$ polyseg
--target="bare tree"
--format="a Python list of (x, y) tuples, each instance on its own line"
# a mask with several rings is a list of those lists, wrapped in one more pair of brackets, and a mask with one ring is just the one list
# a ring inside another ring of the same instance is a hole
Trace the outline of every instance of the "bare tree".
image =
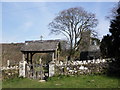
[(86, 31), (90, 31), (93, 32), (93, 28), (97, 26), (98, 21), (95, 17), (95, 14), (91, 13), (89, 13), (86, 11), (81, 7), (76, 7), (74, 8), (70, 8), (66, 10), (61, 11), (54, 19), (53, 21), (49, 23), (49, 29), (51, 29), (51, 33), (58, 34), (62, 33), (62, 34), (66, 36), (69, 42), (70, 46), (70, 57), (72, 54), (73, 56), (76, 51), (77, 50), (78, 50), (80, 42), (81, 42), (82, 37), (82, 33)]

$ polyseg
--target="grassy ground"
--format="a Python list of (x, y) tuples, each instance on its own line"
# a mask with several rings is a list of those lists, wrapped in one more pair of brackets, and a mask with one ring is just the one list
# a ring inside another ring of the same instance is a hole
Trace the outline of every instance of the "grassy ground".
[(47, 82), (38, 82), (38, 80), (33, 80), (33, 79), (31, 80), (27, 78), (17, 78), (9, 80), (3, 81), (3, 88), (120, 88), (120, 78), (111, 77), (103, 76), (99, 76), (95, 75), (97, 76), (69, 76), (71, 77), (63, 76), (49, 78)]

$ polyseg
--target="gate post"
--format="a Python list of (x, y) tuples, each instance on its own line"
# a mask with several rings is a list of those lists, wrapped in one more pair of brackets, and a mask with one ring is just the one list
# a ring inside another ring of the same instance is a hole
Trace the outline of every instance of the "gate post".
[(52, 77), (55, 73), (55, 62), (53, 61), (52, 60), (49, 64), (49, 77)]
[(27, 68), (26, 63), (27, 65), (26, 61), (23, 61), (19, 62), (19, 78), (21, 76), (26, 77), (26, 72)]

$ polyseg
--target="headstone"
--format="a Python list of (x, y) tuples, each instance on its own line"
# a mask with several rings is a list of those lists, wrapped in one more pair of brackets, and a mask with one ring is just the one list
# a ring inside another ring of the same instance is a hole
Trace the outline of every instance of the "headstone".
[(52, 77), (55, 73), (55, 62), (53, 61), (52, 60), (49, 64), (49, 77)]
[(40, 57), (39, 61), (41, 65), (42, 62), (42, 59)]
[(26, 61), (23, 61), (19, 62), (19, 77), (22, 77), (20, 76), (25, 77), (26, 77), (26, 66), (27, 62)]
[(11, 66), (10, 65), (10, 61), (8, 59), (7, 61), (7, 67)]

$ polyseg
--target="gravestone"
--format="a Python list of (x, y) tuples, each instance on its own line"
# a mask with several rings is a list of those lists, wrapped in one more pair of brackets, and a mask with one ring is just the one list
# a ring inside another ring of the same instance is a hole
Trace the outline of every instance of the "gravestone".
[(11, 61), (7, 60), (7, 67), (10, 67), (10, 62)]
[(23, 61), (19, 62), (19, 77), (26, 77), (26, 71), (27, 67), (26, 69), (27, 65), (27, 62), (26, 61)]
[(49, 64), (49, 77), (50, 77), (54, 76), (55, 72), (55, 62), (53, 61), (52, 60)]

